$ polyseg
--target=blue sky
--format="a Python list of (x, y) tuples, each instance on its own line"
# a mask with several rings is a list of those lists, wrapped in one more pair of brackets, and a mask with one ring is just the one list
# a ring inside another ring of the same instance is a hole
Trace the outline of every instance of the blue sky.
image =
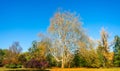
[(105, 27), (108, 31), (112, 40), (115, 35), (119, 35), (120, 37), (119, 25), (120, 27), (120, 0), (0, 0), (0, 48), (7, 48), (15, 41), (19, 41), (23, 49), (23, 51), (27, 51), (27, 49), (31, 46), (31, 42), (34, 40), (39, 40), (38, 34), (41, 32), (45, 33), (50, 23), (50, 19), (56, 11), (58, 8), (62, 8), (64, 10), (70, 10), (71, 12), (75, 12), (81, 16), (83, 24), (83, 27), (87, 30), (87, 34), (93, 38), (95, 39), (99, 39), (99, 34), (101, 27)]

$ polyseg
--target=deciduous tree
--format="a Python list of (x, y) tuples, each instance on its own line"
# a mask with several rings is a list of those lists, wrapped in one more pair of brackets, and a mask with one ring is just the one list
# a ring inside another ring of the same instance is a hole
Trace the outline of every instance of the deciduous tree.
[(52, 41), (52, 47), (50, 47), (50, 49), (51, 53), (58, 62), (61, 61), (61, 65), (62, 63), (61, 67), (64, 68), (65, 65), (73, 58), (72, 55), (77, 48), (79, 48), (79, 47), (78, 43), (81, 42), (86, 41), (87, 37), (86, 39), (86, 34), (84, 33), (84, 29), (82, 28), (82, 24), (80, 20), (80, 17), (73, 13), (68, 12), (58, 11), (58, 13), (57, 11), (51, 19), (51, 22), (49, 27), (48, 30), (51, 36), (50, 37)]
[(6, 53), (4, 58), (5, 62), (6, 60), (8, 64), (14, 63), (12, 64), (18, 64), (19, 62), (18, 61), (18, 57), (22, 50), (22, 48), (19, 43), (20, 42), (14, 42), (9, 48)]
[(101, 63), (102, 66), (105, 67), (109, 67), (111, 65), (111, 61), (109, 57), (110, 55), (109, 48), (110, 50), (110, 45), (111, 45), (108, 41), (108, 36), (109, 38), (108, 32), (107, 34), (106, 30), (102, 29), (101, 32), (101, 40), (99, 42), (98, 51)]

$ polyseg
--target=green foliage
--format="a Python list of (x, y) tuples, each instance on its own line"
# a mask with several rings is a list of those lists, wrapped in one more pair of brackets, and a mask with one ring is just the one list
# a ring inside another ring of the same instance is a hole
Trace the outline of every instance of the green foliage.
[(32, 57), (30, 53), (29, 52), (25, 52), (21, 54), (25, 57), (26, 61), (29, 61), (31, 58)]
[(74, 60), (73, 58), (73, 63), (74, 65), (72, 66), (79, 67), (80, 67), (81, 63), (80, 55), (78, 49), (75, 53)]
[(114, 50), (114, 61), (113, 61), (115, 66), (120, 67), (120, 37), (119, 36), (115, 36), (115, 44), (113, 48)]
[(42, 40), (40, 42), (34, 41), (32, 42), (32, 46), (33, 47), (29, 48), (29, 50), (28, 54), (30, 55), (30, 59), (44, 60), (46, 60), (46, 55), (50, 52), (47, 52), (47, 45), (48, 45), (46, 41)]
[(24, 64), (27, 60), (24, 54), (20, 54), (18, 58), (18, 60), (20, 64)]
[(4, 54), (5, 54), (3, 50), (1, 48), (0, 51), (0, 67), (4, 66), (3, 65), (3, 64), (2, 61), (3, 63)]
[[(100, 63), (97, 53), (96, 53), (93, 51), (86, 50), (85, 52), (88, 54), (86, 54), (82, 55), (80, 51), (79, 53), (78, 49), (75, 53), (73, 61), (73, 65), (71, 66), (76, 67), (89, 67), (96, 68), (100, 67)], [(88, 52), (89, 53), (87, 53), (87, 52)]]
[(50, 67), (56, 67), (57, 66), (57, 62), (51, 54), (48, 54), (46, 58), (47, 62), (48, 60), (49, 66)]
[[(100, 67), (100, 63), (98, 55), (95, 49), (91, 49), (89, 50), (85, 50), (81, 51), (80, 49), (80, 54), (81, 66), (84, 67), (89, 67), (96, 68)], [(84, 53), (83, 54), (83, 52), (84, 52)]]
[(32, 43), (32, 47), (28, 49), (30, 54), (33, 55), (34, 55), (35, 51), (36, 53), (37, 47), (37, 41), (33, 41)]
[(36, 53), (38, 50), (37, 45), (37, 41), (33, 41), (32, 43), (32, 47), (28, 49), (29, 51), (30, 57), (31, 55), (30, 59), (35, 58), (36, 58)]
[(98, 55), (100, 63), (100, 67), (112, 67), (113, 65), (112, 61), (113, 57), (112, 52), (110, 54), (110, 52), (106, 54), (106, 56), (101, 52), (104, 50), (100, 50), (104, 47), (100, 46), (99, 46), (97, 50)]
[(111, 56), (112, 57), (110, 52), (109, 49), (111, 44), (112, 46), (112, 44), (108, 42), (108, 39), (109, 35), (106, 30), (102, 29), (100, 33), (101, 35), (101, 40), (99, 40), (99, 45), (98, 43), (97, 51), (100, 62), (100, 66), (103, 67), (110, 67), (112, 64)]
[(8, 68), (21, 68), (23, 66), (20, 64), (6, 64), (5, 67)]
[(105, 67), (104, 61), (104, 57), (102, 51), (102, 46), (98, 46), (97, 51), (99, 57), (100, 63), (100, 67)]

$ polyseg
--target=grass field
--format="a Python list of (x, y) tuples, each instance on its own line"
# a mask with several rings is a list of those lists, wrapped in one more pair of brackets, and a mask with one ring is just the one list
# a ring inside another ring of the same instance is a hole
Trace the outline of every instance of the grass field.
[(62, 69), (58, 68), (60, 69), (51, 69), (51, 71), (120, 71), (120, 68), (103, 68), (105, 69), (101, 68), (97, 69), (98, 68), (66, 68)]
[(98, 68), (100, 69), (94, 68), (63, 68), (65, 69), (60, 68), (56, 68), (43, 70), (35, 69), (27, 68), (23, 68), (13, 69), (3, 68), (4, 67), (0, 68), (0, 71), (4, 71), (8, 70), (12, 71), (10, 70), (17, 71), (15, 70), (20, 71), (120, 71), (120, 68)]

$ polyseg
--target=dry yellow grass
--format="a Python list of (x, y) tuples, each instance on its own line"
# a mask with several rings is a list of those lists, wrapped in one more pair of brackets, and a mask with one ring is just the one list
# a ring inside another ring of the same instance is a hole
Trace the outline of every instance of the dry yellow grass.
[(53, 68), (55, 69), (51, 69), (51, 71), (120, 71), (120, 68), (98, 68), (100, 69), (94, 68), (63, 68), (65, 69), (59, 68)]

